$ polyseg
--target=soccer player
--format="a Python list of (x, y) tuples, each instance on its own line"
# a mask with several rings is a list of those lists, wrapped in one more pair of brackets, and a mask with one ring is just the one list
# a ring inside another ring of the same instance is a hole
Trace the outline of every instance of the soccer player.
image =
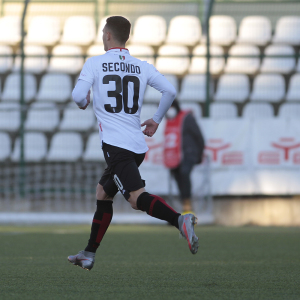
[[(126, 18), (119, 16), (115, 16), (107, 18), (103, 33), (103, 43), (106, 54), (89, 58), (84, 65), (76, 85), (72, 93), (73, 99), (81, 109), (86, 109), (90, 101), (90, 89), (92, 85), (94, 97), (93, 106), (99, 126), (99, 131), (102, 142), (102, 148), (107, 166), (96, 188), (97, 208), (92, 222), (90, 238), (85, 249), (76, 254), (68, 257), (70, 262), (90, 271), (94, 264), (96, 251), (111, 221), (113, 214), (113, 199), (119, 190), (134, 209), (144, 211), (151, 216), (168, 222), (178, 228), (183, 237), (187, 239), (190, 251), (194, 254), (198, 251), (198, 238), (194, 232), (195, 216), (191, 214), (181, 215), (174, 210), (160, 197), (146, 192), (144, 182), (141, 178), (138, 167), (143, 161), (148, 148), (143, 134), (152, 137), (155, 133), (160, 123), (176, 96), (176, 90), (152, 65), (131, 56), (125, 46), (129, 37), (131, 25)], [(145, 121), (141, 125), (140, 116), (144, 94), (147, 84), (160, 91), (162, 96), (158, 109), (153, 118)], [(146, 126), (142, 132), (142, 126)]]

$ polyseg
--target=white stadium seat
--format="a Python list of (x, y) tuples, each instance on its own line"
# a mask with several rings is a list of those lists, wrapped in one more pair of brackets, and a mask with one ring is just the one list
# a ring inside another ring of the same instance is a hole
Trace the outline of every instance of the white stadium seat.
[(46, 74), (42, 77), (39, 90), (37, 97), (36, 97), (38, 101), (43, 101), (58, 102), (60, 103), (65, 102), (71, 98), (72, 86), (72, 82), (70, 76), (66, 74)]
[[(20, 85), (20, 74), (18, 73), (13, 73), (9, 75), (6, 79), (2, 96), (2, 100), (7, 101), (20, 101), (20, 90), (21, 92)], [(36, 78), (31, 74), (25, 74), (24, 79), (24, 101), (27, 102), (31, 101), (35, 96), (37, 91), (37, 87)]]
[[(41, 56), (43, 57), (25, 57), (24, 64), (24, 69), (26, 72), (30, 72), (35, 74), (39, 74), (45, 71), (48, 65), (48, 59), (47, 55), (48, 53), (47, 49), (43, 46), (26, 45), (24, 48), (25, 56), (28, 55), (32, 55)], [(19, 71), (21, 66), (21, 57), (17, 56), (15, 60), (14, 71)], [(20, 54), (20, 50), (19, 49), (18, 54)]]
[(233, 103), (211, 103), (210, 108), (210, 117), (214, 119), (230, 119), (235, 118), (238, 116), (237, 109), (236, 105)]
[(30, 130), (50, 132), (54, 130), (55, 130), (59, 123), (59, 111), (56, 107), (54, 103), (50, 103), (36, 102), (31, 105), (28, 111), (27, 118), (24, 125), (26, 130)]
[(101, 144), (100, 137), (98, 132), (94, 132), (90, 134), (88, 138), (86, 149), (83, 155), (83, 160), (86, 161), (100, 161), (105, 162), (104, 154), (103, 153)]
[(0, 44), (13, 45), (17, 44), (21, 39), (21, 21), (20, 17), (16, 16), (5, 16), (1, 18), (0, 19)]
[(170, 22), (166, 42), (168, 44), (173, 44), (189, 46), (193, 46), (199, 42), (201, 38), (201, 24), (198, 17), (189, 15), (184, 15), (178, 16), (172, 18)]
[(58, 17), (50, 16), (35, 16), (30, 21), (26, 37), (25, 38), (25, 42), (28, 44), (51, 46), (55, 44), (59, 41), (60, 37), (60, 20)]
[(296, 73), (290, 78), (288, 91), (286, 96), (286, 100), (289, 101), (300, 101), (300, 73)]
[[(189, 69), (189, 73), (193, 74), (206, 73), (207, 64), (207, 60), (205, 56), (207, 54), (207, 50), (206, 45), (200, 45), (195, 47), (193, 51), (193, 55)], [(218, 46), (210, 46), (210, 54), (211, 56), (216, 55), (221, 57), (211, 57), (210, 60), (210, 73), (213, 74), (218, 74), (222, 71), (224, 67), (225, 61), (224, 57), (222, 57), (224, 54), (222, 47)]]
[[(158, 103), (160, 101), (162, 94), (157, 90), (150, 86), (147, 86), (144, 96), (144, 100), (150, 102), (156, 102)], [(169, 75), (164, 75), (167, 80), (173, 85), (177, 92), (178, 90), (178, 81), (176, 76), (168, 74)]]
[(20, 126), (20, 107), (19, 103), (4, 102), (0, 102), (0, 130), (13, 131), (17, 131)]
[(300, 116), (300, 103), (285, 103), (280, 106), (278, 117), (290, 118), (294, 118), (299, 120)]
[(274, 115), (274, 110), (271, 104), (269, 103), (249, 103), (247, 104), (246, 104), (243, 110), (243, 117), (246, 118), (254, 118), (252, 119), (259, 118), (272, 118)]
[(295, 45), (300, 45), (300, 17), (298, 16), (284, 16), (286, 17), (282, 17), (277, 21), (276, 25), (275, 34), (274, 34), (272, 42), (275, 43), (279, 43)]
[(9, 55), (6, 57), (0, 57), (0, 73), (4, 73), (11, 70), (13, 65), (13, 58), (12, 56), (13, 52), (10, 46), (0, 45), (0, 55)]
[(229, 46), (230, 45), (235, 41), (237, 29), (235, 20), (230, 16), (221, 15), (218, 15), (210, 17), (209, 27), (210, 25), (210, 43), (213, 44), (225, 46)]
[(100, 22), (97, 30), (97, 34), (95, 42), (98, 44), (103, 44), (102, 35), (103, 37), (103, 29), (106, 24), (106, 19), (109, 17), (107, 16), (106, 16), (102, 18)]
[(290, 46), (284, 45), (270, 45), (265, 49), (265, 53), (266, 57), (263, 59), (260, 72), (265, 73), (278, 73), (287, 74), (293, 71), (295, 67), (295, 58), (293, 57), (279, 58), (281, 57), (267, 57), (269, 56), (276, 55), (280, 56), (281, 55), (295, 55), (294, 49)]
[(69, 162), (78, 160), (82, 156), (83, 144), (82, 139), (79, 133), (72, 132), (66, 133), (68, 132), (57, 132), (52, 138), (49, 151), (47, 157), (47, 161), (67, 161)]
[(93, 45), (89, 47), (87, 51), (87, 56), (90, 57), (102, 55), (106, 53), (105, 49), (104, 51), (104, 46), (102, 45)]
[(239, 27), (239, 34), (236, 43), (244, 43), (258, 45), (263, 46), (265, 45), (271, 40), (272, 28), (270, 20), (266, 17), (262, 16), (248, 16), (243, 19)]
[[(82, 56), (82, 52), (80, 47), (78, 46), (66, 45), (58, 45), (53, 48), (52, 52), (52, 56), (49, 63), (48, 72), (61, 72), (71, 74), (75, 74), (80, 72), (84, 63), (84, 60)], [(60, 56), (64, 56), (66, 57), (58, 57)]]
[[(235, 45), (231, 47), (229, 51), (229, 55), (225, 69), (225, 73), (234, 73), (253, 74), (257, 72), (259, 68), (260, 64), (260, 51), (258, 47), (249, 45)], [(234, 57), (236, 56), (258, 56), (256, 57)]]
[(137, 44), (142, 44), (154, 46), (159, 46), (165, 41), (166, 37), (166, 22), (164, 18), (160, 16), (154, 15), (145, 15), (138, 18), (135, 22), (133, 30), (133, 35), (130, 42)]
[[(29, 133), (25, 133), (24, 136), (24, 157), (25, 161), (30, 162), (38, 162), (44, 159), (47, 153), (47, 141), (46, 137), (43, 133), (31, 132)], [(15, 162), (20, 160), (20, 138), (17, 138), (15, 142), (14, 148), (13, 152), (11, 156), (12, 161), (16, 161)]]
[(1, 144), (0, 151), (0, 161), (3, 161), (10, 157), (11, 151), (11, 142), (10, 138), (8, 134), (4, 132), (0, 132), (0, 146)]
[(78, 108), (76, 104), (72, 102), (70, 106), (64, 109), (63, 118), (60, 124), (59, 129), (62, 130), (85, 131), (89, 130), (94, 126), (95, 122), (95, 116), (92, 108), (90, 105), (86, 110), (82, 110)]
[(192, 103), (182, 102), (184, 103), (180, 103), (180, 107), (182, 110), (191, 111), (194, 117), (198, 120), (201, 118), (202, 118), (202, 111), (201, 106), (197, 103)]
[(141, 122), (143, 122), (147, 120), (152, 118), (156, 112), (158, 108), (158, 105), (154, 104), (144, 104), (141, 111), (140, 118)]
[(127, 47), (129, 51), (132, 56), (137, 58), (143, 61), (146, 61), (151, 64), (154, 64), (154, 51), (152, 47), (151, 46), (143, 45), (132, 44)]
[(91, 44), (94, 40), (96, 36), (96, 32), (95, 23), (93, 18), (88, 16), (70, 16), (65, 22), (63, 31), (63, 35), (60, 42), (63, 44), (72, 44), (85, 46)]
[(250, 99), (252, 101), (258, 101), (275, 102), (279, 102), (284, 98), (285, 92), (285, 83), (284, 79), (281, 75), (277, 74), (258, 74), (260, 75), (256, 76), (254, 80), (252, 94), (251, 92)]
[(214, 97), (214, 100), (219, 101), (240, 102), (244, 102), (249, 96), (250, 90), (250, 86), (249, 79), (247, 75), (241, 74), (223, 74), (219, 79), (219, 80), (216, 93)]
[[(205, 102), (206, 98), (206, 77), (205, 75), (197, 74), (190, 74), (188, 75), (187, 75), (183, 78), (181, 90), (178, 96), (178, 100), (180, 101), (195, 102)], [(212, 95), (213, 89), (213, 83), (211, 81), (210, 87), (210, 91)]]
[[(182, 75), (188, 70), (190, 62), (189, 53), (189, 52), (188, 48), (184, 46), (168, 45), (163, 45), (165, 46), (160, 47), (158, 51), (158, 56), (156, 60), (156, 67), (159, 72), (166, 74)], [(169, 56), (174, 56), (172, 57), (167, 57)]]

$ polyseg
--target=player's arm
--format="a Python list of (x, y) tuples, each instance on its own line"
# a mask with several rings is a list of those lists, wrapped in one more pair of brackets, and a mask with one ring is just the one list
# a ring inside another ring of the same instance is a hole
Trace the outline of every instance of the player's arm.
[(86, 109), (90, 102), (90, 89), (92, 85), (92, 84), (86, 81), (82, 80), (79, 79), (72, 93), (72, 96), (74, 101), (78, 106), (81, 109)]
[(72, 93), (72, 95), (74, 102), (80, 107), (78, 108), (84, 109), (89, 105), (90, 101), (90, 89), (94, 82), (95, 74), (94, 76), (93, 63), (93, 56), (86, 61), (81, 72), (76, 85)]
[(147, 120), (140, 126), (145, 126), (146, 124), (146, 127), (143, 132), (146, 135), (151, 137), (155, 133), (157, 129), (159, 124), (163, 118), (170, 107), (176, 96), (176, 90), (174, 87), (163, 75), (160, 74), (153, 79), (151, 79), (150, 85), (162, 93), (162, 96), (159, 105), (158, 109), (154, 115), (152, 119)]

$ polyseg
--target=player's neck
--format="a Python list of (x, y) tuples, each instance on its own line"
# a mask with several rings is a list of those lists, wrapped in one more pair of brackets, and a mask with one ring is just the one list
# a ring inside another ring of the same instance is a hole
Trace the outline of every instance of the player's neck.
[(115, 43), (116, 42), (112, 42), (108, 44), (108, 50), (113, 49), (119, 48), (124, 49), (125, 49), (125, 44)]

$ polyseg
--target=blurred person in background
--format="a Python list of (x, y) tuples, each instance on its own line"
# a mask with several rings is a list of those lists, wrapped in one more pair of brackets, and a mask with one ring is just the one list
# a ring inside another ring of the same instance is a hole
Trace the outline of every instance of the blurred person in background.
[(180, 198), (182, 205), (183, 214), (193, 213), (193, 209), (191, 199), (191, 181), (190, 176), (194, 166), (201, 163), (204, 149), (205, 146), (203, 136), (199, 127), (191, 111), (181, 110), (178, 101), (175, 99), (166, 114), (167, 120), (165, 130), (164, 157), (164, 163), (166, 167), (170, 169), (171, 176), (175, 178), (180, 194)]

